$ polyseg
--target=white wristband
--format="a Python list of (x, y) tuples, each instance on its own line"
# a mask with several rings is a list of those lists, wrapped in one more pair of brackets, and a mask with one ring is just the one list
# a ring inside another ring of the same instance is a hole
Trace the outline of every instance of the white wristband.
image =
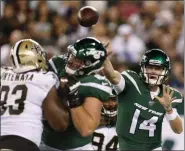
[(124, 90), (125, 86), (125, 80), (121, 74), (120, 73), (121, 78), (118, 84), (117, 85), (113, 85), (114, 90), (115, 90), (117, 95)]
[(172, 110), (174, 111), (170, 114), (166, 113), (166, 117), (168, 121), (174, 120), (178, 115), (177, 110), (175, 109)]

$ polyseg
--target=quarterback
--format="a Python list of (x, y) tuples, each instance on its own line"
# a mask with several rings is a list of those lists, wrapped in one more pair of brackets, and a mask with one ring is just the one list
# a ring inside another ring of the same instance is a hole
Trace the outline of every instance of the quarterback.
[(103, 71), (108, 80), (113, 84), (114, 88), (118, 95), (118, 114), (116, 126), (116, 129), (118, 136), (120, 150), (162, 150), (161, 145), (161, 138), (162, 124), (164, 116), (166, 116), (173, 131), (178, 134), (183, 131), (182, 123), (180, 118), (177, 112), (176, 108), (182, 101), (182, 96), (179, 91), (176, 90), (171, 87), (164, 84), (168, 78), (170, 67), (170, 59), (163, 50), (157, 49), (153, 49), (147, 51), (143, 56), (140, 64), (141, 70), (139, 75), (133, 71), (127, 70), (120, 73), (114, 70), (111, 63), (108, 59), (105, 61)]
[(48, 125), (46, 121), (44, 123), (44, 131), (42, 136), (42, 140), (44, 144), (45, 148), (41, 145), (40, 149), (59, 150), (93, 150), (92, 143), (91, 145), (92, 134), (99, 124), (101, 115), (102, 102), (107, 101), (112, 90), (112, 89), (106, 78), (93, 73), (100, 69), (103, 63), (106, 58), (106, 51), (102, 43), (96, 39), (91, 37), (87, 37), (76, 41), (74, 44), (68, 47), (68, 53), (65, 55), (52, 57), (49, 61), (50, 69), (56, 73), (61, 80), (68, 76), (72, 76), (77, 79), (78, 83), (74, 85), (78, 90), (78, 97), (69, 99), (67, 103), (70, 113), (71, 120), (68, 127), (65, 131), (60, 133), (55, 131)]
[(1, 87), (0, 91), (1, 97), (0, 105), (1, 121), (0, 149), (18, 151), (39, 151), (38, 147), (41, 141), (41, 137), (43, 129), (42, 119), (45, 118), (53, 129), (58, 130), (65, 130), (68, 125), (68, 121), (69, 117), (68, 110), (65, 109), (63, 104), (59, 102), (59, 98), (57, 94), (57, 88), (59, 85), (59, 81), (57, 76), (52, 72), (47, 72), (47, 67), (46, 54), (41, 46), (35, 41), (31, 39), (26, 39), (18, 41), (11, 50), (11, 58), (13, 63), (13, 67), (1, 67)]

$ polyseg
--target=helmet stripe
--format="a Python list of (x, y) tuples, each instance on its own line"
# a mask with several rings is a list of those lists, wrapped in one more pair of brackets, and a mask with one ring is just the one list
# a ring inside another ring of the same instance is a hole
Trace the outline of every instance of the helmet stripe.
[(12, 55), (13, 55), (13, 62), (14, 62), (16, 67), (19, 67), (20, 60), (18, 54), (18, 48), (19, 48), (22, 41), (18, 42), (20, 43), (16, 43), (15, 47), (14, 47)]
[(15, 63), (14, 58), (12, 53), (11, 57), (14, 67), (15, 65)]
[(17, 47), (16, 52), (16, 57), (19, 64), (21, 63), (20, 59), (18, 54), (19, 48), (22, 42), (20, 42)]

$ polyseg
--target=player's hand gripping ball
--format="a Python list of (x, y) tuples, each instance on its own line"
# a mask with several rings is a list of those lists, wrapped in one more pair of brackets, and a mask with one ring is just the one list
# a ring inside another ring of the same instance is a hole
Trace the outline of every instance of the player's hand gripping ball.
[(84, 27), (90, 27), (96, 24), (98, 20), (99, 16), (99, 14), (97, 10), (93, 7), (89, 6), (84, 6), (86, 7), (82, 7), (78, 12), (78, 15), (77, 16), (79, 24)]

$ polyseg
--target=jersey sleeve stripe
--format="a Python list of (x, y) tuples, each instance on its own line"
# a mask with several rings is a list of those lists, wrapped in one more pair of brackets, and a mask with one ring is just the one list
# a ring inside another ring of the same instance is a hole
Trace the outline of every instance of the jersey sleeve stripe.
[(50, 59), (49, 62), (51, 66), (55, 73), (59, 73), (58, 72), (52, 59)]
[(137, 90), (140, 94), (141, 95), (142, 95), (138, 86), (135, 80), (125, 71), (121, 73), (126, 76), (133, 84)]
[(108, 86), (104, 86), (99, 84), (90, 82), (91, 83), (81, 83), (80, 86), (83, 86), (95, 88), (106, 92), (110, 94), (112, 93), (112, 88)]
[(172, 103), (182, 103), (182, 99), (176, 99), (171, 102)]

